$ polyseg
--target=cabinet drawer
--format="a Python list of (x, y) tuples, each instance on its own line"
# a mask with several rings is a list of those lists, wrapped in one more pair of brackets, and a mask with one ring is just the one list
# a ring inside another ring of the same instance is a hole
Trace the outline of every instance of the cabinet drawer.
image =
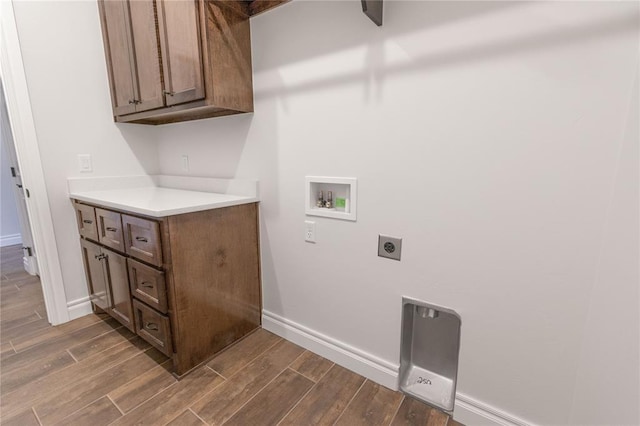
[(136, 261), (132, 259), (128, 259), (128, 265), (130, 282), (131, 294), (135, 297), (163, 313), (167, 313), (167, 299), (165, 283), (165, 276), (164, 272), (160, 271)]
[(95, 211), (94, 207), (82, 204), (75, 203), (77, 222), (80, 235), (86, 238), (98, 241), (98, 235), (96, 217)]
[(98, 228), (98, 238), (101, 243), (120, 252), (124, 252), (124, 246), (122, 225), (120, 212), (118, 213), (107, 210), (97, 208), (95, 209)]
[(133, 301), (137, 334), (167, 356), (172, 356), (172, 347), (170, 325), (169, 318), (161, 314), (135, 299)]
[(124, 229), (124, 234), (126, 253), (142, 261), (158, 266), (162, 266), (162, 253), (159, 224), (158, 222), (126, 215), (122, 215), (122, 221)]

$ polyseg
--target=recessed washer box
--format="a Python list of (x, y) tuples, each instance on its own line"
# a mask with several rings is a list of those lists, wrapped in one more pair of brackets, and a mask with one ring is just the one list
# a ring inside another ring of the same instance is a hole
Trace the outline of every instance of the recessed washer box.
[[(305, 215), (318, 216), (353, 221), (357, 221), (357, 179), (352, 177), (337, 177), (305, 176)], [(331, 207), (321, 206), (319, 202), (320, 194), (325, 202), (327, 201), (329, 192), (331, 192)]]
[(403, 297), (402, 306), (402, 318), (401, 353), (399, 379), (399, 386), (402, 392), (426, 403), (451, 413), (454, 407), (458, 368), (461, 320), (459, 315), (453, 310), (411, 298)]

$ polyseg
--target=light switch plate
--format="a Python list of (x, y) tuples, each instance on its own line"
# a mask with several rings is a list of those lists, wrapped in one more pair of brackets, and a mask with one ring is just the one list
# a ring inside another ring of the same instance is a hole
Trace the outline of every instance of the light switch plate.
[(89, 154), (79, 154), (78, 157), (79, 171), (82, 173), (88, 173), (93, 171), (92, 168), (92, 162), (91, 155)]
[(402, 239), (397, 237), (393, 237), (380, 234), (378, 242), (378, 256), (400, 261), (401, 257)]

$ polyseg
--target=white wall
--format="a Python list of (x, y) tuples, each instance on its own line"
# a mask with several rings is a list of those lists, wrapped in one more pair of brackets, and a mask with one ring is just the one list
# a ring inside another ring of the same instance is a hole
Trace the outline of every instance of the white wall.
[(15, 195), (13, 189), (14, 182), (10, 172), (10, 164), (5, 145), (7, 142), (0, 134), (0, 146), (1, 144), (0, 153), (0, 246), (15, 244), (20, 244), (20, 233), (21, 233), (17, 210)]
[[(638, 58), (638, 5), (633, 3), (565, 2), (386, 2), (384, 27), (378, 29), (361, 12), (358, 2), (295, 2), (253, 19), (252, 30), (256, 108), (253, 115), (161, 126), (158, 147), (161, 173), (181, 174), (181, 154), (189, 154), (192, 175), (254, 177), (261, 179), (262, 253), (265, 310), (395, 365), (399, 358), (400, 301), (403, 294), (454, 308), (463, 320), (459, 392), (519, 418), (539, 424), (610, 423), (605, 414), (615, 411), (616, 424), (640, 423), (637, 408), (638, 327), (628, 330), (628, 354), (609, 349), (592, 352), (615, 318), (636, 325), (638, 314), (637, 277), (617, 270), (616, 266), (637, 270), (637, 232), (622, 236), (621, 229), (638, 229), (624, 208), (637, 202), (637, 180), (628, 187), (633, 172), (637, 178), (637, 155), (626, 160), (622, 178), (620, 156)], [(357, 223), (317, 218), (317, 245), (303, 242), (304, 175), (353, 176), (359, 179)], [(401, 236), (404, 244), (401, 263), (376, 257), (377, 233)], [(601, 323), (603, 313), (613, 311), (621, 299), (628, 310)], [(610, 386), (582, 388), (594, 372)], [(624, 149), (636, 153), (638, 137), (631, 135)], [(622, 348), (622, 336), (602, 340)], [(603, 378), (609, 374), (619, 380), (620, 389)], [(627, 258), (616, 257), (623, 247), (630, 247)]]
[(24, 64), (50, 203), (67, 298), (70, 302), (86, 297), (87, 293), (74, 214), (67, 192), (66, 181), (68, 177), (79, 176), (77, 154), (92, 154), (94, 173), (81, 176), (104, 176), (152, 173), (157, 172), (157, 151), (152, 141), (154, 128), (143, 126), (113, 124), (107, 77), (97, 6), (95, 1), (16, 1), (14, 7)]
[[(536, 424), (638, 424), (638, 322), (637, 141), (637, 97), (630, 99), (638, 62), (638, 4), (631, 2), (386, 2), (384, 27), (377, 28), (361, 13), (359, 2), (294, 2), (252, 19), (256, 113), (160, 127), (112, 124), (106, 73), (95, 2), (16, 2), (15, 10), (69, 301), (86, 296), (73, 213), (66, 195), (66, 177), (78, 176), (76, 154), (93, 154), (95, 176), (151, 173), (182, 174), (181, 154), (190, 155), (191, 175), (259, 178), (261, 183), (261, 244), (265, 310), (393, 365), (398, 363), (401, 295), (406, 295), (454, 308), (464, 320), (458, 391), (486, 405)], [(317, 218), (317, 245), (303, 242), (304, 175), (353, 176), (359, 179), (357, 223)], [(376, 257), (377, 233), (403, 236), (403, 260), (398, 263)]]

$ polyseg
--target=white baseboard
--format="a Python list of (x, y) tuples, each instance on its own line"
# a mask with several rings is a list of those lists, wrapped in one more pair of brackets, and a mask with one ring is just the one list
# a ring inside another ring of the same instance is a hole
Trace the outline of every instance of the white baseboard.
[[(398, 374), (399, 366), (333, 338), (323, 334), (290, 320), (263, 309), (262, 320), (263, 328), (363, 376), (377, 383), (394, 390), (398, 390)], [(454, 413), (455, 419), (469, 426), (479, 425), (502, 426), (533, 426), (532, 424), (506, 412), (491, 406), (457, 391)]]
[(34, 276), (39, 274), (38, 273), (37, 262), (36, 262), (34, 257), (32, 256), (27, 256), (23, 257), (23, 264), (25, 271), (29, 274)]
[(397, 390), (398, 366), (388, 362), (368, 353), (282, 317), (276, 314), (263, 310), (263, 328), (336, 363), (390, 389)]
[(10, 234), (12, 235), (8, 235), (0, 236), (0, 247), (22, 244), (22, 241), (21, 234)]
[(469, 426), (475, 425), (484, 426), (484, 425), (491, 426), (499, 425), (502, 426), (536, 426), (532, 423), (524, 420), (504, 411), (475, 399), (459, 392), (456, 392), (456, 399), (454, 411), (454, 418), (458, 421)]
[(78, 299), (74, 300), (67, 303), (67, 308), (69, 315), (69, 321), (73, 320), (89, 314), (93, 312), (91, 304), (89, 297), (85, 297)]

